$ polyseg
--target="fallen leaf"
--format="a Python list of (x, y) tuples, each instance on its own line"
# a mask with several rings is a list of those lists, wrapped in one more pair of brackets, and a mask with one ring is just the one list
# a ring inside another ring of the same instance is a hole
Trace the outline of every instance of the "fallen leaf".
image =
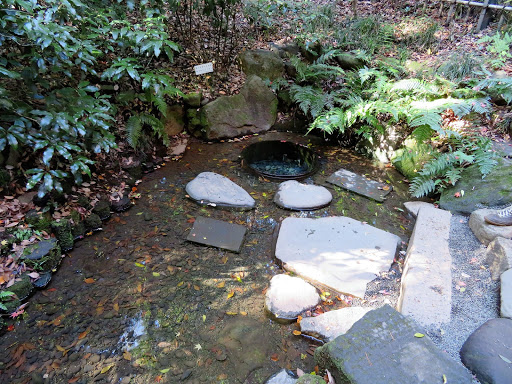
[(413, 335), (417, 338), (423, 338), (425, 335), (421, 333), (416, 333)]
[(217, 284), (218, 289), (219, 288), (223, 288), (225, 285), (225, 281), (223, 281)]
[(298, 336), (302, 334), (301, 331), (297, 330), (295, 330), (291, 333), (294, 333), (292, 334)]
[(111, 365), (107, 366), (101, 369), (100, 373), (103, 374), (109, 371), (113, 366), (114, 365)]
[(278, 361), (279, 359), (279, 357), (277, 353), (275, 353), (271, 355), (270, 358), (273, 361)]
[(123, 358), (128, 361), (131, 361), (132, 357), (131, 353), (127, 350), (123, 352)]
[(228, 299), (229, 299), (233, 297), (235, 293), (235, 292), (236, 291), (232, 290), (228, 293), (227, 298)]
[(90, 330), (88, 328), (87, 330), (79, 334), (78, 339), (80, 340), (86, 337)]
[(84, 279), (84, 282), (87, 284), (91, 284), (95, 282), (96, 281), (92, 278), (88, 278)]
[(500, 354), (499, 353), (499, 357), (504, 361), (509, 364), (512, 364), (512, 361)]

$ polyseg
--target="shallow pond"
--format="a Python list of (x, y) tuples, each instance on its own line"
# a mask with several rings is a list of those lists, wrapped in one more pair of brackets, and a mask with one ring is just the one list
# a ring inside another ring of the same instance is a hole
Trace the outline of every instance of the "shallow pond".
[[(48, 288), (35, 294), (30, 301), (25, 319), (0, 338), (0, 383), (27, 383), (44, 375), (50, 383), (178, 383), (261, 383), (280, 368), (314, 370), (313, 351), (317, 344), (292, 332), (298, 328), (296, 324), (280, 325), (269, 320), (264, 313), (265, 291), (272, 276), (282, 271), (274, 262), (272, 247), (275, 228), (282, 219), (291, 215), (306, 217), (345, 215), (394, 233), (406, 241), (410, 237), (411, 221), (401, 210), (408, 199), (407, 186), (393, 169), (374, 167), (371, 162), (347, 150), (323, 144), (321, 139), (273, 132), (238, 142), (209, 144), (193, 140), (183, 158), (145, 176), (139, 187), (142, 197), (132, 209), (108, 220), (102, 231), (76, 244), (74, 249), (63, 261)], [(310, 143), (322, 158), (319, 171), (308, 180), (324, 186), (326, 177), (341, 167), (393, 184), (394, 190), (382, 204), (339, 189), (332, 189), (334, 199), (329, 207), (314, 212), (292, 212), (279, 208), (271, 201), (279, 183), (259, 178), (240, 166), (239, 155), (243, 147), (260, 140), (294, 140), (303, 144)], [(257, 208), (248, 212), (222, 210), (198, 205), (185, 196), (185, 185), (202, 171), (217, 172), (230, 178), (249, 192), (256, 199)], [(197, 215), (246, 225), (248, 232), (240, 254), (233, 253), (190, 243), (184, 240)], [(334, 307), (347, 304), (339, 301)]]

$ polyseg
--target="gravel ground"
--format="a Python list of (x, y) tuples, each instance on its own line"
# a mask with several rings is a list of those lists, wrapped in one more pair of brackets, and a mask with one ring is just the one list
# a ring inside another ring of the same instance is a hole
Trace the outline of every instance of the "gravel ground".
[(491, 280), (490, 272), (485, 264), (485, 253), (486, 247), (482, 245), (474, 235), (468, 225), (469, 217), (452, 215), (449, 244), (452, 261), (452, 302), (451, 323), (429, 329), (427, 333), (438, 347), (445, 351), (455, 360), (460, 361), (459, 351), (467, 338), (480, 326), (488, 320), (499, 317), (499, 284)]

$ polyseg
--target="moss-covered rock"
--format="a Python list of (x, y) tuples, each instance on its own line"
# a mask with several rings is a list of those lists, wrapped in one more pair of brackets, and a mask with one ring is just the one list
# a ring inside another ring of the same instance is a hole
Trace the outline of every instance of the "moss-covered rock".
[(241, 91), (238, 95), (228, 96), (219, 98), (201, 108), (201, 113), (206, 121), (206, 125), (202, 130), (204, 138), (208, 140), (230, 138), (248, 134), (267, 131), (276, 122), (278, 99), (259, 77), (253, 75), (248, 78)]
[(433, 156), (433, 150), (431, 146), (423, 143), (419, 143), (413, 139), (409, 139), (404, 142), (404, 147), (403, 147), (396, 151), (396, 155), (392, 158), (392, 163), (398, 171), (408, 179), (411, 180), (415, 178), (417, 174), (423, 167)]
[(296, 381), (296, 384), (325, 384), (325, 382), (323, 378), (316, 375), (306, 374), (302, 376)]
[(241, 53), (240, 58), (243, 72), (248, 76), (255, 75), (263, 79), (268, 79), (272, 81), (282, 77), (284, 74), (284, 64), (282, 60), (276, 52), (259, 49), (255, 50), (248, 50)]
[(23, 256), (25, 264), (38, 271), (43, 272), (48, 272), (54, 270), (60, 264), (62, 257), (60, 246), (55, 238), (50, 238), (50, 239), (41, 241), (28, 247), (24, 251)]
[(111, 215), (111, 211), (110, 213), (111, 206), (109, 201), (101, 200), (96, 203), (96, 204), (93, 209), (92, 212), (96, 214), (100, 217), (101, 220), (107, 220)]
[[(33, 290), (33, 286), (31, 282), (30, 277), (26, 275), (22, 275), (20, 278), (16, 279), (15, 283), (11, 286), (10, 286), (8, 290), (16, 295), (16, 299), (20, 301), (24, 300), (31, 294)], [(5, 305), (9, 308), (15, 306), (14, 309), (18, 306), (17, 303), (13, 303), (13, 304), (9, 306), (6, 304), (11, 302), (6, 302)]]
[(346, 52), (344, 53), (340, 53), (340, 54), (336, 56), (336, 61), (341, 68), (347, 70), (351, 70), (359, 68), (361, 68), (365, 65), (365, 61), (359, 58), (355, 55), (351, 53)]
[(124, 161), (122, 165), (123, 170), (127, 172), (130, 176), (137, 180), (141, 179), (142, 177), (142, 169), (141, 162), (138, 160), (134, 160), (130, 161)]
[(71, 226), (71, 230), (74, 240), (82, 239), (84, 237), (86, 230), (85, 225), (78, 211), (74, 210), (73, 210), (70, 215), (71, 220), (70, 221)]
[(185, 95), (184, 94), (183, 100), (186, 105), (192, 108), (198, 108), (201, 106), (202, 94), (201, 92), (192, 92)]
[(100, 218), (97, 214), (91, 213), (85, 220), (85, 226), (87, 231), (94, 231), (99, 229), (102, 227), (102, 223)]
[[(462, 171), (461, 178), (455, 185), (443, 190), (439, 202), (441, 208), (457, 213), (469, 214), (478, 209), (484, 208), (504, 206), (512, 204), (512, 161), (507, 159), (498, 159), (498, 165), (483, 179), (477, 165), (473, 165)], [(460, 191), (464, 191), (463, 195)]]
[(74, 240), (73, 234), (72, 234), (70, 221), (66, 219), (58, 221), (52, 222), (52, 230), (59, 242), (61, 248), (63, 252), (67, 252), (73, 248)]
[(180, 105), (173, 105), (167, 107), (166, 116), (161, 119), (164, 126), (166, 132), (169, 137), (174, 136), (182, 132), (185, 127), (185, 123), (184, 119), (185, 115), (184, 108)]
[(79, 195), (77, 199), (77, 203), (82, 207), (88, 210), (89, 209), (93, 208), (92, 207), (90, 203), (90, 200), (86, 197), (82, 195)]
[(50, 232), (52, 219), (50, 213), (40, 213), (35, 210), (31, 210), (26, 213), (25, 218), (25, 222), (31, 226), (34, 230)]

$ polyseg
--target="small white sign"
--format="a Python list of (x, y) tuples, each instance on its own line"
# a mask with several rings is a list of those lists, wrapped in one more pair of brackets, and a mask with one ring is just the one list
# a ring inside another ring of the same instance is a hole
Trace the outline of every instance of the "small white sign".
[(213, 72), (213, 63), (211, 62), (209, 63), (203, 64), (194, 66), (195, 74), (198, 75)]

